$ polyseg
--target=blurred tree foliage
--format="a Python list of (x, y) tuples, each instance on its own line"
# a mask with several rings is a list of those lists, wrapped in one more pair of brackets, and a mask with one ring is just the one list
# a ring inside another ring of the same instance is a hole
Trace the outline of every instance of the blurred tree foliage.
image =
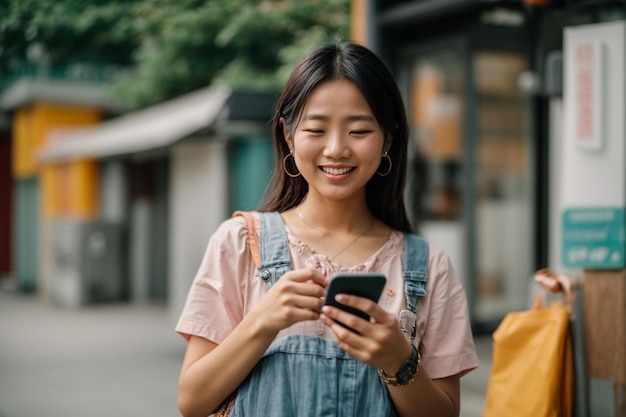
[(58, 65), (77, 60), (94, 61), (131, 68), (130, 74), (112, 87), (113, 97), (126, 108), (138, 108), (214, 83), (246, 88), (279, 88), (297, 60), (315, 45), (346, 39), (349, 27), (349, 0), (36, 0), (0, 0), (0, 73), (13, 74), (23, 65)]

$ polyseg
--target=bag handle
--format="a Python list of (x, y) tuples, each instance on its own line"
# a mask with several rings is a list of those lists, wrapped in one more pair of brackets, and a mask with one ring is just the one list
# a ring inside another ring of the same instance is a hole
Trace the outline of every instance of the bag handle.
[[(544, 268), (535, 272), (534, 277), (534, 281), (538, 283), (541, 287), (543, 289), (555, 294), (562, 294), (570, 308), (573, 304), (573, 284), (571, 279), (567, 275), (554, 273), (549, 268)], [(543, 305), (544, 293), (543, 291), (539, 291), (533, 304), (533, 309), (539, 309)]]
[(260, 251), (259, 246), (256, 230), (255, 221), (252, 212), (236, 211), (230, 217), (242, 216), (246, 221), (248, 229), (248, 242), (249, 248), (256, 266), (258, 267), (261, 263)]

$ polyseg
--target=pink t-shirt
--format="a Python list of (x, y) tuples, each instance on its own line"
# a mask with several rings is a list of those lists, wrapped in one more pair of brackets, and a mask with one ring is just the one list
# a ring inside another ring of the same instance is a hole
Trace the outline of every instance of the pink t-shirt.
[[(191, 335), (199, 336), (220, 344), (263, 296), (267, 290), (256, 269), (247, 243), (248, 231), (244, 217), (235, 217), (222, 223), (210, 239), (202, 262), (189, 292), (185, 306), (176, 327), (176, 331), (187, 338)], [(457, 374), (464, 374), (479, 365), (471, 331), (465, 294), (447, 254), (435, 245), (429, 243), (429, 276), (426, 288), (427, 296), (419, 301), (417, 307), (417, 330), (414, 342), (419, 348), (423, 367), (431, 378), (440, 378)], [(316, 268), (329, 276), (336, 272), (379, 272), (387, 275), (387, 282), (379, 302), (380, 306), (399, 317), (401, 311), (406, 309), (403, 278), (403, 260), (404, 234), (394, 230), (387, 242), (374, 254), (362, 264), (347, 268), (333, 262), (301, 242), (287, 229), (293, 269), (309, 267)], [(278, 337), (293, 334), (307, 334), (330, 338), (334, 337), (333, 332), (318, 320), (297, 323), (279, 333)], [(258, 216), (256, 222), (257, 236), (259, 233)]]

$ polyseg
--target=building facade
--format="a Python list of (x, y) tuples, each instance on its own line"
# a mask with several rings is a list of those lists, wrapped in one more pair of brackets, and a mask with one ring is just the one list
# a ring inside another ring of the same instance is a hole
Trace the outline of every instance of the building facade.
[(561, 270), (559, 194), (562, 132), (559, 112), (563, 94), (563, 68), (564, 28), (572, 26), (625, 19), (624, 1), (549, 1), (397, 0), (393, 1), (355, 0), (353, 4), (353, 36), (371, 47), (384, 57), (396, 76), (405, 100), (412, 131), (410, 160), (413, 170), (407, 197), (414, 221), (420, 233), (448, 250), (461, 276), (468, 295), (472, 320), (476, 331), (491, 331), (508, 311), (524, 309), (528, 306), (530, 278), (535, 270), (547, 266)]

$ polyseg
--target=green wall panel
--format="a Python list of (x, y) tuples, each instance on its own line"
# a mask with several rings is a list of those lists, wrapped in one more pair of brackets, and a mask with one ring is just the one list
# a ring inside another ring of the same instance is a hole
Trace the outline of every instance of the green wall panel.
[(253, 210), (258, 208), (270, 178), (273, 164), (273, 152), (271, 140), (266, 135), (239, 139), (234, 142), (230, 149), (230, 179), (229, 198), (230, 212), (237, 210)]
[(26, 290), (31, 290), (36, 289), (39, 263), (39, 185), (37, 179), (23, 179), (16, 182), (15, 190), (14, 231), (14, 262), (19, 288)]

